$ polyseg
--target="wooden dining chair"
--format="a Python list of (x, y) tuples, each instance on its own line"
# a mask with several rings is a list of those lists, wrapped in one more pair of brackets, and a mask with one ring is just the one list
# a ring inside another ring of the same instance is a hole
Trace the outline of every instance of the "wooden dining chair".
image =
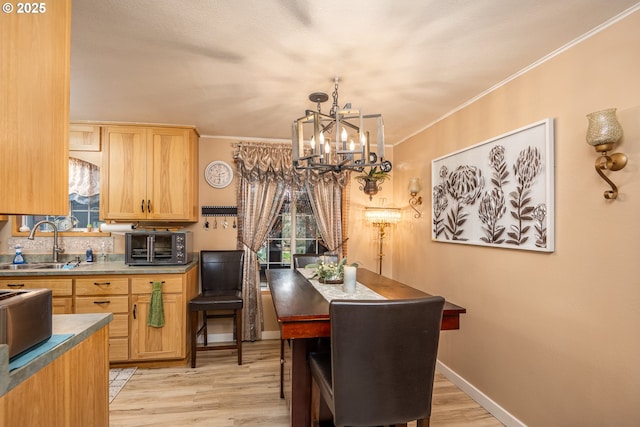
[[(441, 296), (404, 300), (333, 300), (330, 304), (331, 334), (331, 350), (327, 353), (312, 353), (308, 361), (314, 384), (312, 390), (315, 396), (311, 401), (319, 401), (322, 408), (327, 408), (332, 415), (335, 426), (353, 426), (406, 425), (407, 422), (417, 420), (417, 427), (429, 426), (435, 368), (444, 300)], [(321, 412), (319, 408), (314, 408), (315, 416)]]
[[(189, 301), (191, 337), (191, 367), (196, 368), (196, 351), (237, 349), (238, 355), (238, 365), (242, 365), (242, 312), (243, 304), (242, 291), (244, 251), (240, 250), (218, 251), (200, 251), (200, 268), (202, 288), (202, 292)], [(229, 318), (234, 319), (234, 344), (219, 344), (209, 345), (207, 341), (207, 327), (208, 319)], [(203, 332), (204, 345), (197, 346), (197, 336)], [(202, 325), (198, 326), (199, 313), (202, 313), (203, 320)]]

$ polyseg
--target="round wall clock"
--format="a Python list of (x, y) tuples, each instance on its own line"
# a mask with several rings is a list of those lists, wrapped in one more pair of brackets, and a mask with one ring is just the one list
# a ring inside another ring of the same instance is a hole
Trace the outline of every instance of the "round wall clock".
[(209, 185), (215, 188), (223, 188), (229, 185), (233, 178), (233, 170), (230, 165), (223, 161), (213, 161), (206, 166), (205, 171), (205, 179)]

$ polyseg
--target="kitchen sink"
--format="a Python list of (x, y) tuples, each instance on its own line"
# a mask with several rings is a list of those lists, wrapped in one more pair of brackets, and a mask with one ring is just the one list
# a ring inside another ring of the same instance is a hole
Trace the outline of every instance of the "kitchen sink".
[[(66, 263), (37, 263), (15, 264), (0, 264), (0, 271), (7, 270), (28, 270), (51, 269), (60, 270), (65, 269)], [(68, 270), (73, 268), (67, 267)], [(71, 264), (72, 266), (75, 264)]]

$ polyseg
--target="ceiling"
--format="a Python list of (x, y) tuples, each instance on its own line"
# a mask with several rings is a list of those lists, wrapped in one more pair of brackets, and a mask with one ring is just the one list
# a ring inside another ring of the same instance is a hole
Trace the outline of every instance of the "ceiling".
[[(339, 106), (349, 103), (367, 113), (383, 113), (387, 143), (398, 143), (470, 100), (635, 5), (638, 11), (636, 0), (232, 0), (73, 0), (71, 60), (71, 119), (196, 125), (202, 136), (228, 136), (244, 138), (290, 139), (292, 121), (303, 115), (305, 109), (316, 108), (307, 95), (319, 91), (332, 95), (334, 76), (340, 77)], [(329, 112), (331, 99), (323, 105), (323, 112)]]

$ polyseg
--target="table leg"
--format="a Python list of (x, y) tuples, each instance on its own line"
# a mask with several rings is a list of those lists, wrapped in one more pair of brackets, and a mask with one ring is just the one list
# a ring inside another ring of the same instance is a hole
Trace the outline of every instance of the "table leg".
[(291, 339), (292, 358), (291, 363), (291, 427), (306, 427), (310, 425), (311, 419), (311, 376), (307, 361), (307, 355), (311, 350), (313, 339)]

